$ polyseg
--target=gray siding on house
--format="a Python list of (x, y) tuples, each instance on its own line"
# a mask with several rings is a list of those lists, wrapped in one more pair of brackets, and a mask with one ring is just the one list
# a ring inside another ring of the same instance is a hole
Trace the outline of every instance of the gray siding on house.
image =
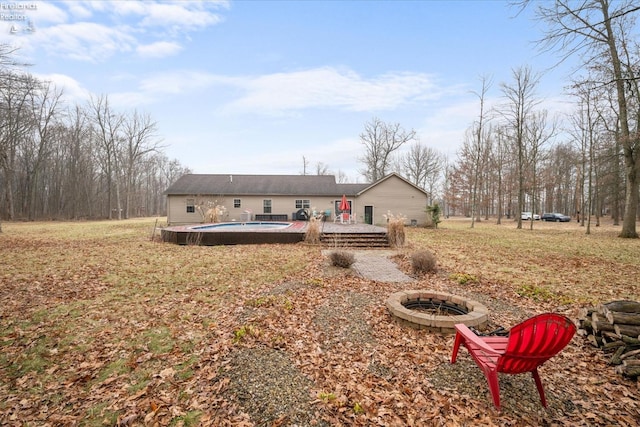
[[(227, 213), (223, 220), (226, 221), (239, 221), (243, 219), (242, 214), (249, 211), (254, 219), (255, 215), (263, 213), (263, 200), (267, 199), (271, 201), (272, 209), (271, 214), (286, 214), (288, 219), (291, 220), (292, 214), (298, 210), (296, 207), (296, 200), (309, 200), (309, 211), (315, 210), (320, 213), (326, 210), (332, 210), (335, 202), (341, 198), (334, 196), (268, 196), (227, 195), (223, 196), (213, 197), (200, 196), (198, 199), (193, 196), (168, 196), (168, 222), (173, 225), (198, 223), (202, 222), (202, 217), (198, 212), (194, 213), (186, 213), (186, 198), (193, 198), (199, 201), (216, 201), (217, 204), (225, 207)], [(234, 208), (234, 199), (239, 199), (240, 203), (240, 208)], [(333, 211), (331, 211), (331, 218), (333, 218)]]

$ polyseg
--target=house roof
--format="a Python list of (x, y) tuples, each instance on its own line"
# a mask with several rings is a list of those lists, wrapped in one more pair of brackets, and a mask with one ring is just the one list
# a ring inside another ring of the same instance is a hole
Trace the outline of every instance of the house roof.
[(337, 184), (333, 175), (247, 175), (213, 174), (186, 174), (181, 177), (164, 192), (165, 195), (195, 195), (214, 194), (290, 196), (294, 195), (317, 196), (339, 196), (343, 194), (350, 196), (354, 196), (371, 185), (369, 184)]
[(370, 184), (366, 184), (359, 190), (358, 190), (356, 194), (359, 195), (363, 193), (377, 185), (391, 178), (392, 177), (396, 177), (401, 180), (405, 182), (407, 185), (411, 186), (427, 195), (429, 194), (423, 189), (394, 172), (385, 176), (374, 183)]

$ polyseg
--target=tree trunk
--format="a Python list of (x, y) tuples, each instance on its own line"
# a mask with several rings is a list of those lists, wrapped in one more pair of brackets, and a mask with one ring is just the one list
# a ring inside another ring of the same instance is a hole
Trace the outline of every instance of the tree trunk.
[(625, 91), (625, 79), (623, 75), (621, 62), (619, 56), (616, 44), (616, 39), (609, 14), (609, 3), (605, 0), (600, 0), (607, 36), (607, 41), (612, 63), (616, 85), (617, 99), (618, 104), (621, 129), (621, 133), (625, 165), (626, 187), (625, 205), (622, 229), (618, 237), (629, 238), (638, 238), (638, 234), (636, 230), (636, 220), (638, 200), (639, 185), (638, 176), (640, 172), (640, 156), (636, 159), (637, 154), (634, 149), (637, 144), (637, 139), (635, 135), (632, 137), (629, 127), (628, 109)]
[[(626, 184), (625, 208), (624, 212), (622, 229), (618, 237), (629, 238), (639, 238), (638, 234), (636, 230), (636, 221), (638, 201), (638, 194), (640, 190), (638, 178), (638, 171), (640, 171), (640, 162), (633, 159), (633, 149), (625, 149), (625, 174), (627, 179)], [(630, 154), (626, 154), (628, 150)]]

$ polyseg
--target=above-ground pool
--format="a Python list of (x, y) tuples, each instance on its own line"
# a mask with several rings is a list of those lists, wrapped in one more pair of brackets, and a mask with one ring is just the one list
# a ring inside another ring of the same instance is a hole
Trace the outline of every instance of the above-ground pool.
[(223, 245), (246, 244), (282, 243), (296, 243), (304, 240), (307, 223), (299, 221), (289, 222), (265, 221), (249, 221), (247, 222), (231, 222), (168, 227), (161, 231), (162, 241), (183, 245)]
[(248, 222), (236, 222), (218, 223), (194, 226), (189, 229), (201, 231), (248, 231), (259, 230), (280, 229), (284, 229), (289, 227), (294, 223), (288, 222), (258, 221), (252, 221)]

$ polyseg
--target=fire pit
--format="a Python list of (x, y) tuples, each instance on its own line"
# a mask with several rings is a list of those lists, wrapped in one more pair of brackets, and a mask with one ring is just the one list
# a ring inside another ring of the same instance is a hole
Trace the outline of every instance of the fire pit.
[(429, 290), (407, 290), (392, 294), (387, 300), (386, 305), (391, 314), (402, 324), (418, 329), (425, 329), (436, 332), (447, 333), (455, 333), (454, 324), (462, 323), (470, 327), (484, 328), (488, 321), (488, 309), (479, 302), (451, 294)]

